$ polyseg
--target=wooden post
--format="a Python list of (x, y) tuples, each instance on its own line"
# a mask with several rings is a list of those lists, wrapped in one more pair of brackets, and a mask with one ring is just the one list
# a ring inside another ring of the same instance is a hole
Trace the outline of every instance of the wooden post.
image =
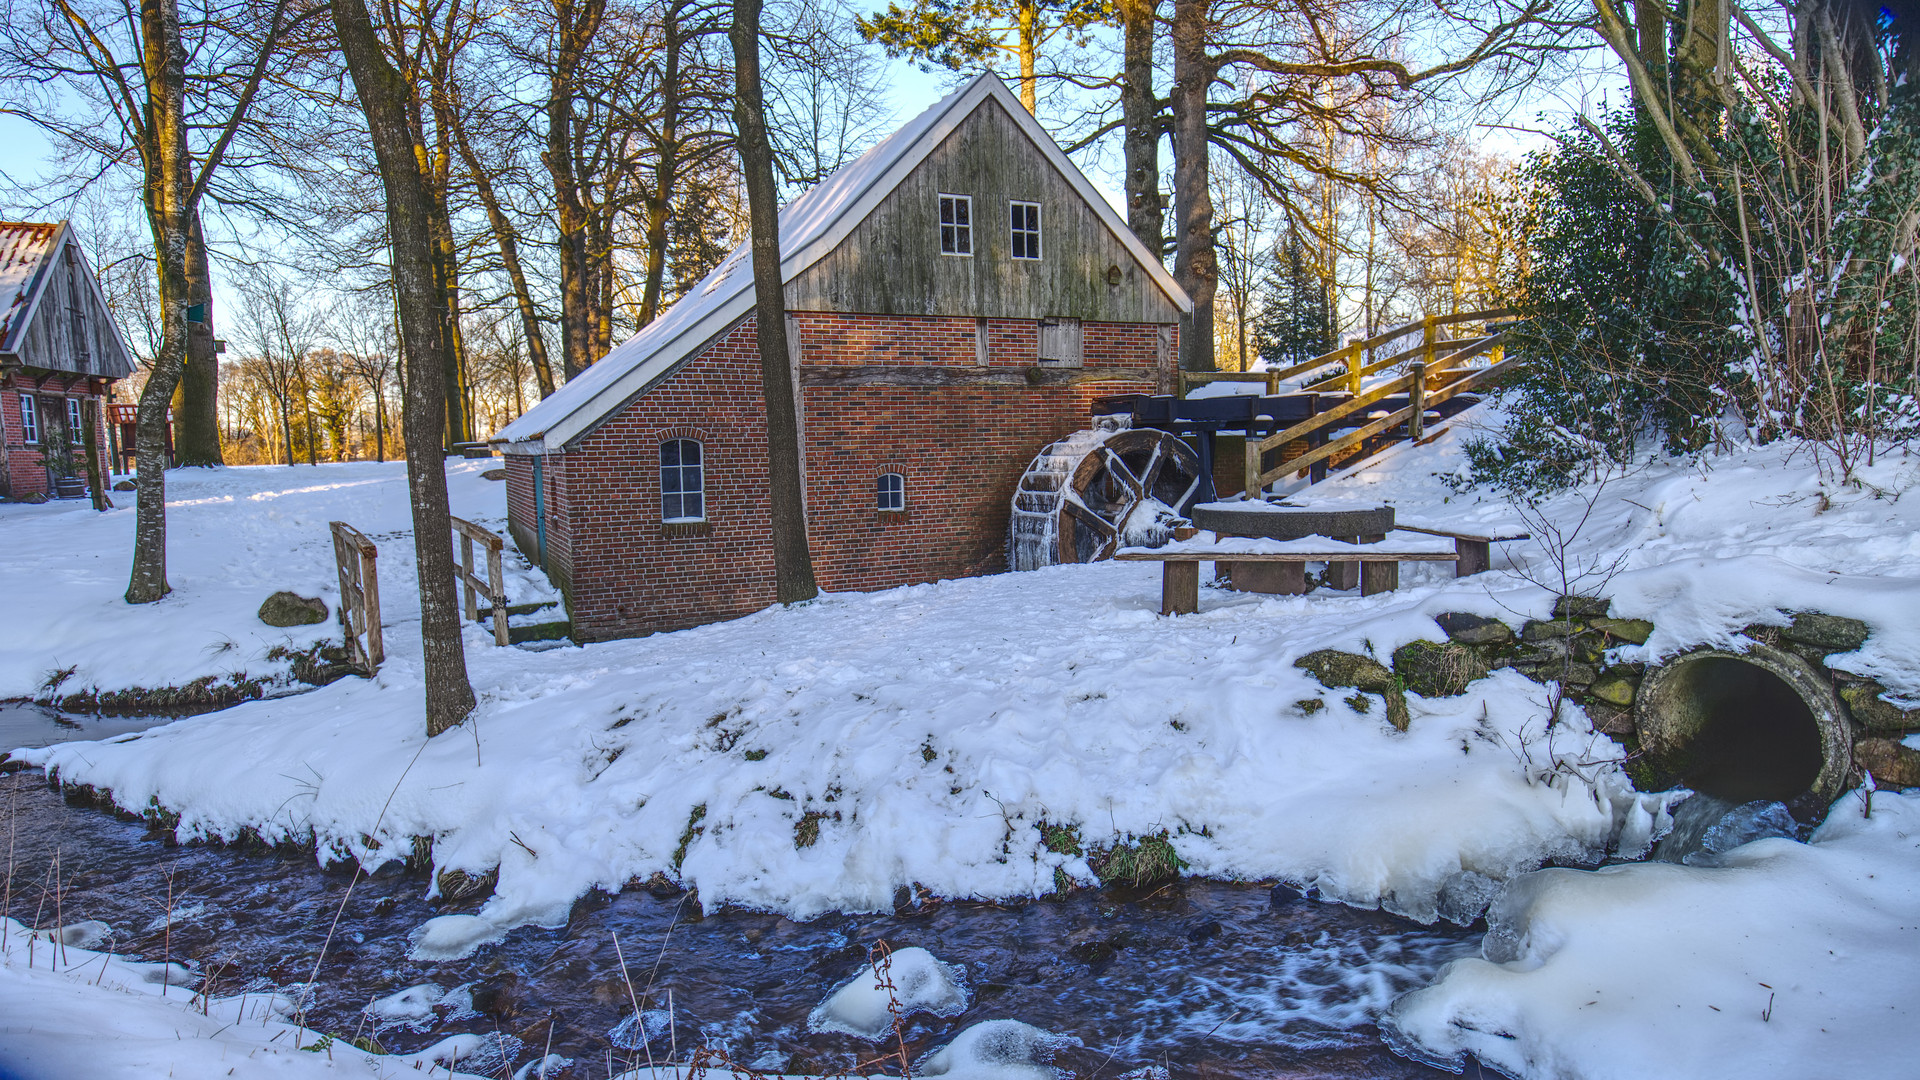
[(1364, 365), (1364, 352), (1358, 347), (1359, 341), (1349, 341), (1347, 357), (1345, 359), (1347, 370), (1347, 389), (1350, 394), (1357, 396), (1362, 393), (1362, 372)]
[(1199, 561), (1169, 561), (1163, 562), (1163, 593), (1161, 615), (1166, 616), (1197, 613), (1198, 599)]
[(363, 624), (366, 641), (365, 649), (370, 675), (384, 660), (384, 646), (376, 561), (378, 549), (361, 535), (362, 546), (359, 553)]
[(107, 470), (102, 467), (99, 443), (100, 425), (99, 412), (100, 404), (98, 398), (88, 397), (82, 402), (82, 436), (86, 449), (86, 462), (92, 505), (96, 511), (105, 511), (113, 506), (108, 493)]
[(1261, 480), (1263, 463), (1262, 438), (1249, 432), (1244, 443), (1244, 476), (1243, 497), (1249, 500), (1260, 500), (1264, 495)]
[(487, 552), (489, 579), (492, 584), (493, 602), (493, 624), (497, 646), (506, 646), (510, 643), (507, 606), (504, 594), (504, 579), (502, 563), (502, 545), (488, 545)]
[(476, 591), (473, 585), (474, 574), (473, 541), (471, 536), (461, 531), (461, 548), (460, 575), (466, 619), (470, 621), (476, 620), (478, 616)]
[(1388, 560), (1386, 561), (1370, 561), (1361, 564), (1361, 591), (1363, 596), (1371, 596), (1383, 592), (1390, 592), (1397, 589), (1399, 580), (1399, 562)]
[(1433, 316), (1429, 315), (1423, 319), (1423, 362), (1428, 365), (1432, 364), (1435, 358), (1435, 347), (1437, 327)]
[[(1360, 585), (1361, 564), (1357, 561), (1328, 562), (1325, 577), (1329, 587), (1341, 590), (1350, 590)], [(1332, 537), (1340, 543), (1359, 544), (1359, 537)]]
[(1411, 413), (1408, 422), (1408, 440), (1418, 442), (1424, 435), (1424, 414), (1427, 364), (1423, 361), (1416, 361), (1411, 366), (1411, 376), (1409, 386), (1409, 402)]
[(1490, 540), (1457, 537), (1455, 541), (1456, 557), (1456, 577), (1472, 576), (1488, 569), (1490, 565)]

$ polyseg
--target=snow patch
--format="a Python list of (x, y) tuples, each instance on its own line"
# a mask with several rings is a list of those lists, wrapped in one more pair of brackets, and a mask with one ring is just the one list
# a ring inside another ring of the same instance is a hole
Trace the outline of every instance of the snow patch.
[[(942, 1017), (954, 1017), (965, 1011), (969, 998), (959, 971), (918, 946), (895, 950), (883, 964), (869, 963), (812, 1011), (807, 1030), (838, 1032), (873, 1041), (889, 1035), (895, 1014), (902, 1018), (921, 1011)], [(888, 980), (893, 985), (890, 993), (884, 984)]]

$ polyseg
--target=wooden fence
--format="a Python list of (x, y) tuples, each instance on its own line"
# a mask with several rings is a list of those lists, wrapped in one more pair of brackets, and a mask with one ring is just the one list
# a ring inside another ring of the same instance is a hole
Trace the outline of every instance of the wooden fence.
[[(1231, 373), (1181, 373), (1182, 396), (1191, 387), (1216, 382), (1265, 382), (1269, 394), (1277, 393), (1279, 381), (1339, 364), (1343, 370), (1305, 385), (1302, 392), (1347, 393), (1349, 399), (1265, 439), (1248, 438), (1245, 448), (1244, 490), (1251, 495), (1282, 478), (1361, 446), (1368, 440), (1406, 424), (1408, 439), (1423, 438), (1425, 411), (1453, 397), (1487, 385), (1509, 374), (1519, 363), (1504, 356), (1507, 332), (1484, 325), (1513, 313), (1498, 309), (1424, 318), (1348, 344), (1342, 348), (1290, 367), (1267, 372)], [(1409, 405), (1317, 446), (1310, 443), (1358, 412), (1400, 392), (1409, 395)], [(1309, 442), (1303, 452), (1271, 469), (1262, 468), (1266, 454), (1303, 440)], [(1365, 378), (1403, 363), (1410, 368), (1405, 375), (1369, 390), (1364, 388)], [(1374, 350), (1418, 331), (1420, 344), (1383, 357), (1373, 357)], [(1441, 337), (1441, 328), (1476, 322), (1483, 324), (1482, 333), (1458, 337)], [(1490, 367), (1465, 370), (1464, 363), (1482, 355), (1491, 357)]]
[(357, 530), (343, 522), (333, 521), (330, 525), (333, 540), (341, 594), (338, 612), (352, 661), (372, 677), (384, 659), (376, 560), (377, 552), (375, 545)]
[[(461, 559), (457, 577), (463, 589), (465, 618), (476, 622), (480, 617), (479, 597), (486, 597), (491, 613), (496, 646), (507, 646), (510, 640), (502, 564), (503, 538), (479, 525), (457, 517), (450, 517), (452, 527), (460, 537)], [(475, 547), (477, 543), (485, 550), (487, 577), (484, 581), (475, 574)]]

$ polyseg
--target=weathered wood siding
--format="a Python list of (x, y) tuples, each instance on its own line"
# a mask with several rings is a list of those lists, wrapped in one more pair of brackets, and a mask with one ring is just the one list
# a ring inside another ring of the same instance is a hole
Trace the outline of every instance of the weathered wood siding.
[[(788, 305), (791, 310), (1030, 319), (1064, 316), (1103, 322), (1177, 323), (1179, 311), (1069, 183), (991, 99), (966, 118), (835, 250), (788, 285)], [(966, 257), (941, 254), (939, 231), (939, 197), (943, 194), (972, 196), (974, 254)], [(1008, 201), (1038, 202), (1042, 207), (1042, 259), (1012, 259)], [(1109, 267), (1119, 268), (1119, 284), (1109, 284)]]
[(18, 359), (25, 367), (122, 378), (131, 373), (133, 365), (123, 346), (110, 314), (100, 302), (82, 262), (69, 256), (71, 248), (64, 246), (55, 255), (48, 270), (49, 278), (20, 340)]

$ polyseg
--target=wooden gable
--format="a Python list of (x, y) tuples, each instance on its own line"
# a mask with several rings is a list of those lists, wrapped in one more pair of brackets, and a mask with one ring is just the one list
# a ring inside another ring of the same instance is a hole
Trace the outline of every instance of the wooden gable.
[(9, 287), (4, 321), (0, 323), (0, 364), (118, 379), (131, 373), (135, 365), (69, 224), (0, 223), (0, 251), (4, 251), (0, 276)]
[[(830, 252), (788, 282), (787, 301), (791, 310), (1034, 319), (1065, 317), (1090, 321), (1177, 323), (1180, 309), (995, 97), (988, 97), (969, 115)], [(941, 252), (940, 199), (943, 194), (971, 198), (972, 254), (966, 257)], [(1014, 259), (1009, 206), (1016, 201), (1040, 205), (1041, 258)]]

